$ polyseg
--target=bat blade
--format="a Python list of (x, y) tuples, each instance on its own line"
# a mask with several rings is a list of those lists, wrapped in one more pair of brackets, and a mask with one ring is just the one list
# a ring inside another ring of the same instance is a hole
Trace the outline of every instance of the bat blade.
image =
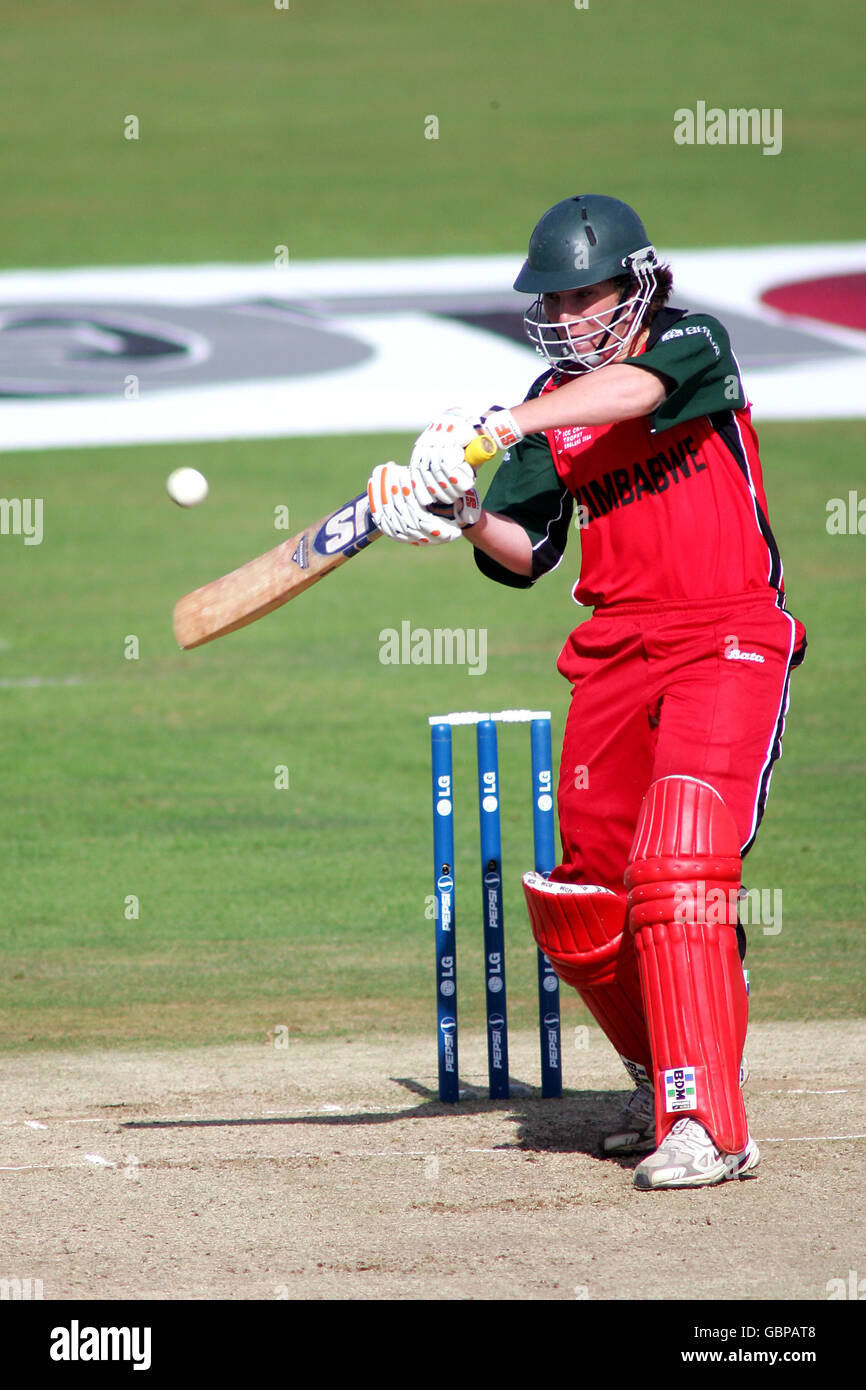
[(382, 534), (371, 520), (366, 491), (279, 545), (228, 574), (185, 595), (175, 605), (173, 619), (176, 640), (182, 649), (194, 648), (247, 625), (288, 602), (364, 549)]
[[(192, 649), (245, 626), (290, 601), (382, 536), (372, 520), (366, 491), (296, 535), (230, 573), (185, 595), (175, 605), (173, 619), (175, 637), (182, 649)], [(467, 459), (476, 469), (495, 454), (498, 446), (490, 436), (482, 433), (474, 437), (464, 450)]]

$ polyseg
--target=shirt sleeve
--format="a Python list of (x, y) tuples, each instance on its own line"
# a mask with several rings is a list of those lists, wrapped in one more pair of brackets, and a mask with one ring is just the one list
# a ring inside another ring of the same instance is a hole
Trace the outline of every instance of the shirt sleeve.
[(698, 417), (721, 411), (734, 411), (745, 408), (747, 400), (726, 329), (716, 318), (702, 314), (687, 314), (661, 335), (655, 343), (641, 354), (623, 359), (624, 363), (653, 371), (672, 383), (666, 398), (651, 416), (651, 430), (655, 433)]
[[(511, 587), (526, 588), (560, 563), (565, 550), (574, 499), (557, 473), (546, 435), (539, 433), (529, 435), (505, 453), (484, 497), (484, 509), (506, 516), (518, 522), (529, 535), (533, 547), (531, 576), (519, 575), (501, 565), (476, 547), (474, 553), (476, 565), (486, 576)], [(537, 392), (534, 387), (526, 399), (531, 399)]]

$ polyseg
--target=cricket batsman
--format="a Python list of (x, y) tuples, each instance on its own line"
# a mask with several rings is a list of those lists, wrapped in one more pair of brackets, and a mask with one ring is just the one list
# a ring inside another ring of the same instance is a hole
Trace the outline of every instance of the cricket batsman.
[[(748, 1004), (743, 968), (745, 937), (736, 912), (743, 864), (761, 822), (785, 724), (791, 670), (805, 657), (805, 631), (786, 608), (781, 559), (769, 522), (756, 434), (727, 330), (712, 316), (668, 306), (673, 284), (635, 210), (611, 196), (581, 195), (558, 201), (537, 223), (514, 288), (531, 296), (524, 328), (547, 366), (520, 405), (491, 408), (478, 423), (459, 410), (446, 410), (418, 437), (408, 466), (381, 464), (368, 483), (374, 521), (392, 539), (418, 545), (468, 539), (482, 574), (500, 583), (524, 589), (561, 563), (569, 535), (580, 536), (580, 567), (572, 597), (593, 613), (566, 638), (557, 666), (572, 687), (557, 794), (563, 860), (549, 880), (527, 873), (524, 887), (533, 934), (562, 981), (574, 987), (624, 1062), (637, 1086), (616, 1125), (602, 1137), (605, 1155), (646, 1154), (634, 1171), (637, 1189), (702, 1187), (753, 1173), (761, 1155), (749, 1132), (740, 1083)], [(482, 429), (505, 451), (481, 507), (463, 448)]]

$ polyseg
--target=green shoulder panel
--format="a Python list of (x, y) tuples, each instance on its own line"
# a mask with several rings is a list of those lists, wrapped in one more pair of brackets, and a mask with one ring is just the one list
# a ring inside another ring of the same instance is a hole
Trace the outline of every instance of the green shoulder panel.
[(743, 409), (747, 402), (727, 331), (717, 319), (709, 314), (686, 314), (663, 334), (650, 348), (640, 355), (623, 359), (624, 363), (648, 369), (666, 378), (672, 384), (666, 399), (652, 415), (652, 431), (656, 433), (692, 419), (719, 411)]

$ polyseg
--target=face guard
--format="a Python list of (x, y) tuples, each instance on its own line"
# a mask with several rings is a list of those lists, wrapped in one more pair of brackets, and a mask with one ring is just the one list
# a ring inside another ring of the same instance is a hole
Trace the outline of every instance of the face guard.
[[(543, 296), (539, 295), (524, 316), (525, 331), (536, 350), (550, 365), (564, 371), (589, 372), (606, 365), (628, 349), (636, 338), (656, 288), (657, 257), (654, 248), (646, 247), (624, 258), (624, 268), (632, 275), (634, 284), (625, 290), (618, 305), (600, 315), (586, 315), (562, 324), (551, 324), (544, 314)], [(600, 342), (596, 342), (600, 333), (604, 334)]]

